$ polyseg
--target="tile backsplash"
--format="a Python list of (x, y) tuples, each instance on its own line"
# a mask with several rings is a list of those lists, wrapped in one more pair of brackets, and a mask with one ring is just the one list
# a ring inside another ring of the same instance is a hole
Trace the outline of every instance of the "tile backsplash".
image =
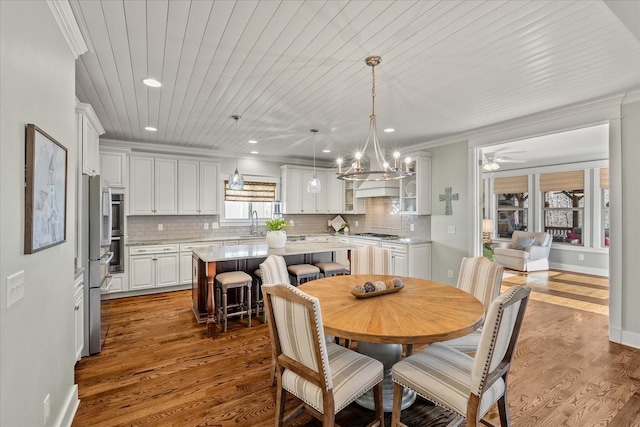
[[(182, 216), (128, 216), (126, 233), (128, 242), (137, 242), (188, 239), (203, 239), (230, 236), (250, 235), (251, 230), (250, 226), (226, 226), (216, 229), (212, 229), (212, 223), (220, 221), (219, 215), (204, 215)], [(366, 199), (366, 214), (358, 215), (341, 215), (349, 224), (351, 234), (366, 232), (372, 232), (390, 234), (395, 234), (417, 238), (430, 238), (430, 216), (410, 216), (398, 214), (399, 204), (399, 198), (382, 197)], [(294, 226), (287, 229), (290, 235), (326, 233), (334, 230), (327, 225), (328, 220), (334, 219), (335, 213), (325, 215), (284, 215), (285, 219), (294, 221)], [(260, 221), (258, 228), (259, 233), (267, 231), (264, 221)], [(162, 224), (163, 231), (158, 230), (158, 224)], [(412, 223), (415, 231), (410, 230)], [(203, 228), (208, 224), (208, 229)]]

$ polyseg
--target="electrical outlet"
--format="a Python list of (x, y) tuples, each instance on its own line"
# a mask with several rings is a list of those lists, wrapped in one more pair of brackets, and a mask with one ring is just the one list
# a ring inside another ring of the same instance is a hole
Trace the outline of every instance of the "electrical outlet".
[(209, 228), (209, 224), (210, 223), (206, 222), (204, 224), (204, 230), (208, 230)]
[(411, 223), (410, 226), (410, 231), (415, 231), (415, 228), (413, 223)]
[(358, 227), (359, 225), (359, 221), (356, 220), (355, 223), (355, 227)]
[(289, 221), (290, 227), (294, 227), (295, 223), (294, 225), (294, 220), (291, 220)]
[(44, 425), (46, 425), (50, 416), (50, 394), (47, 394), (43, 402), (44, 423)]
[(448, 270), (447, 273), (448, 278), (453, 278), (453, 272), (452, 270)]
[(163, 224), (158, 224), (158, 231), (163, 231)]
[(219, 229), (219, 222), (212, 222), (211, 225), (211, 229)]
[(451, 234), (455, 234), (456, 232), (456, 228), (457, 227), (449, 225), (451, 226), (448, 226), (448, 233)]
[(327, 226), (330, 227), (332, 226), (331, 221), (332, 220), (327, 220)]
[(580, 253), (579, 255), (578, 253), (578, 260), (580, 261), (584, 261), (584, 254)]
[(6, 278), (7, 285), (7, 308), (11, 307), (14, 304), (20, 300), (24, 297), (24, 290), (25, 286), (24, 271), (20, 271)]

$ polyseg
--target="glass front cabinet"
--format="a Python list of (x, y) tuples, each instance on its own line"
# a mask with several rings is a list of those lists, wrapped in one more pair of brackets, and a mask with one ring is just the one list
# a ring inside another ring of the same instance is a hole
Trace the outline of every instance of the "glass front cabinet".
[(413, 156), (409, 156), (413, 159), (413, 164), (414, 174), (402, 179), (400, 190), (400, 206), (401, 214), (410, 215), (427, 215), (431, 214), (431, 156), (427, 153), (420, 153)]

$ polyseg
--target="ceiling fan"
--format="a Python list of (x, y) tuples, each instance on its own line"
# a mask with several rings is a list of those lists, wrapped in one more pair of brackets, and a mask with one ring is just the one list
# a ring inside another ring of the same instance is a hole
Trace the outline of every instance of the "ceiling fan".
[[(485, 160), (482, 165), (483, 170), (491, 172), (495, 171), (500, 169), (502, 163), (524, 163), (527, 161), (520, 159), (514, 159), (503, 155), (499, 155), (498, 151), (491, 153), (484, 153)], [(506, 154), (512, 154), (521, 153), (523, 152), (512, 152)]]

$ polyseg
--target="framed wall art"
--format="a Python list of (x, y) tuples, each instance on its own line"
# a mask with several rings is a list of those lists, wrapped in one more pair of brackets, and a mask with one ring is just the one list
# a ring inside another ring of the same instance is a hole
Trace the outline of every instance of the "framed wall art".
[(30, 254), (63, 243), (66, 239), (66, 207), (67, 185), (67, 149), (53, 138), (33, 124), (28, 124), (26, 128), (25, 202), (25, 233), (24, 254)]

